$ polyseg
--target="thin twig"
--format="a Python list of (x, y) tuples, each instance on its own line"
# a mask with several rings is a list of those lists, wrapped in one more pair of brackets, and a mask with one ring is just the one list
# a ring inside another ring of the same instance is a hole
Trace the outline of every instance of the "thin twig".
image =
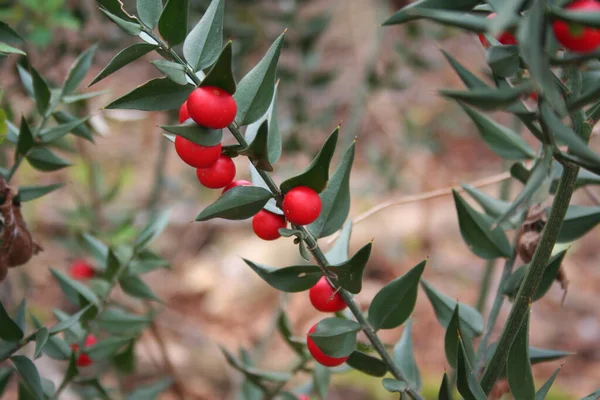
[(172, 387), (177, 396), (181, 400), (185, 400), (187, 392), (185, 386), (179, 376), (172, 362), (169, 357), (165, 342), (156, 323), (153, 321), (150, 325), (150, 331), (158, 345), (165, 366), (169, 374), (173, 379), (173, 383)]

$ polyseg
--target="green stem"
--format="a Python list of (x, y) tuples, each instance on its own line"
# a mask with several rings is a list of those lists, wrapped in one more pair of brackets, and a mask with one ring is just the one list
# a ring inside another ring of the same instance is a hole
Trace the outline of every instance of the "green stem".
[(489, 394), (494, 384), (505, 368), (509, 350), (526, 316), (532, 297), (535, 293), (542, 279), (544, 270), (549, 260), (567, 211), (574, 190), (579, 168), (569, 163), (565, 163), (563, 172), (547, 223), (544, 228), (540, 241), (516, 298), (493, 356), (483, 374), (481, 381), (481, 385), (484, 391)]
[(4, 351), (5, 352), (0, 353), (0, 363), (4, 362), (20, 349), (27, 345), (30, 341), (34, 340), (36, 335), (37, 331), (35, 331), (28, 336), (22, 339), (11, 347)]

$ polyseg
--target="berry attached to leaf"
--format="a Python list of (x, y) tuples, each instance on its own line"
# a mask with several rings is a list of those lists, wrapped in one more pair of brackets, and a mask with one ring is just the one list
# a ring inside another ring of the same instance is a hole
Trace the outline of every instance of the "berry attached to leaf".
[(204, 146), (196, 144), (181, 136), (176, 136), (175, 141), (175, 148), (178, 155), (185, 163), (195, 168), (207, 168), (214, 164), (219, 158), (221, 154), (222, 145), (220, 143), (215, 146)]
[(309, 297), (312, 304), (318, 311), (325, 312), (337, 312), (346, 308), (347, 306), (342, 297), (339, 293), (336, 293), (334, 289), (324, 276), (309, 290)]
[[(560, 20), (553, 21), (553, 28), (556, 39), (568, 50), (581, 53), (587, 53), (595, 51), (600, 45), (600, 29), (589, 27)], [(600, 3), (594, 0), (578, 0), (571, 3), (565, 7), (566, 10), (584, 13), (596, 13), (600, 12)]]
[(292, 189), (285, 194), (283, 202), (283, 209), (285, 216), (292, 224), (301, 225), (307, 225), (315, 221), (318, 217), (321, 211), (322, 204), (318, 193), (314, 190), (305, 186), (299, 186)]
[(278, 215), (263, 209), (254, 216), (252, 220), (252, 227), (256, 235), (261, 239), (269, 241), (278, 239), (282, 235), (277, 231), (281, 228), (287, 228), (287, 223), (284, 216)]
[[(508, 31), (504, 31), (495, 38), (503, 45), (515, 45), (518, 43), (515, 37), (512, 33)], [(479, 33), (478, 36), (480, 41), (485, 48), (491, 47), (489, 41), (485, 37), (483, 33)], [(492, 19), (497, 15), (494, 13), (492, 13), (487, 16), (487, 19)]]
[[(80, 367), (86, 367), (92, 365), (93, 361), (88, 355), (82, 352), (77, 359), (76, 364)], [(84, 348), (90, 347), (96, 344), (97, 340), (95, 336), (90, 333), (86, 338), (84, 344)], [(72, 344), (71, 349), (75, 352), (79, 351), (79, 344)]]
[(328, 356), (319, 349), (310, 336), (310, 334), (316, 331), (316, 323), (309, 331), (307, 335), (307, 347), (310, 353), (315, 360), (319, 363), (325, 366), (329, 367), (333, 367), (338, 366), (342, 364), (347, 361), (349, 357), (336, 358)]
[(236, 180), (232, 182), (223, 189), (222, 194), (223, 194), (234, 187), (241, 186), (252, 186), (252, 183), (248, 181), (244, 180)]
[(208, 188), (215, 189), (224, 188), (232, 182), (236, 173), (236, 168), (234, 163), (231, 158), (221, 155), (214, 164), (206, 168), (198, 168), (196, 172), (199, 182), (204, 186)]
[(92, 265), (84, 259), (79, 259), (72, 262), (70, 269), (70, 274), (73, 279), (80, 280), (86, 280), (94, 277), (95, 271)]
[(210, 86), (196, 88), (190, 95), (187, 101), (187, 109), (191, 118), (199, 125), (215, 129), (221, 129), (226, 127), (234, 121), (237, 111), (237, 106), (235, 100), (232, 95), (219, 88)]
[(180, 108), (179, 115), (179, 122), (182, 123), (189, 119), (190, 117), (187, 106), (187, 102), (188, 101), (184, 102)]

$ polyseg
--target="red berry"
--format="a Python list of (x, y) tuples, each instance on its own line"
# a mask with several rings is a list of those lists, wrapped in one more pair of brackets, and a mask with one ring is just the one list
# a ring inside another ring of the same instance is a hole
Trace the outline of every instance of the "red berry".
[(208, 86), (195, 89), (190, 95), (187, 102), (187, 107), (190, 117), (199, 125), (215, 129), (221, 129), (226, 127), (234, 121), (237, 112), (237, 108), (235, 100), (228, 92), (216, 87)]
[(310, 400), (310, 397), (308, 395), (302, 394), (300, 395), (298, 395), (297, 399), (300, 400)]
[(184, 102), (180, 108), (179, 115), (179, 122), (182, 123), (189, 119), (190, 117), (187, 106), (187, 102), (188, 101)]
[(234, 187), (241, 186), (252, 186), (252, 183), (248, 181), (244, 180), (236, 180), (232, 182), (223, 189), (222, 194), (223, 194), (229, 190)]
[[(508, 31), (503, 31), (505, 32), (500, 33), (496, 38), (501, 44), (506, 45), (515, 45), (518, 43), (514, 35)], [(479, 33), (478, 36), (480, 41), (485, 48), (490, 47), (490, 44), (483, 34), (484, 33)], [(496, 14), (495, 13), (491, 13), (485, 18), (490, 19), (495, 18)]]
[(537, 91), (536, 93), (535, 91), (530, 93), (529, 98), (534, 101), (537, 101), (538, 100), (538, 96)]
[(72, 262), (70, 269), (70, 274), (73, 279), (80, 280), (85, 280), (94, 277), (95, 271), (91, 264), (86, 261), (87, 260), (79, 259)]
[(287, 223), (284, 216), (273, 213), (263, 209), (254, 216), (252, 220), (252, 226), (255, 233), (261, 239), (270, 241), (278, 239), (281, 235), (279, 234), (278, 229), (287, 227)]
[(178, 155), (185, 163), (195, 168), (206, 168), (211, 166), (217, 161), (221, 154), (222, 145), (220, 143), (215, 146), (204, 146), (196, 144), (181, 136), (176, 136), (175, 141), (175, 148)]
[(316, 191), (306, 186), (300, 186), (292, 189), (285, 194), (283, 202), (283, 209), (285, 216), (292, 224), (301, 225), (307, 225), (315, 221), (318, 217), (320, 213), (322, 205), (320, 197)]
[[(92, 364), (93, 360), (85, 353), (81, 353), (78, 358), (76, 362), (77, 366), (86, 367)], [(84, 342), (84, 347), (89, 347), (95, 345), (97, 341), (94, 335), (90, 334), (86, 338)], [(79, 351), (79, 344), (72, 344), (71, 349), (75, 352)]]
[(235, 165), (231, 158), (221, 155), (214, 164), (206, 168), (199, 168), (196, 172), (199, 182), (207, 188), (215, 189), (222, 188), (230, 184), (235, 177), (236, 169)]
[(335, 290), (334, 289), (324, 276), (309, 290), (309, 297), (312, 304), (318, 311), (325, 312), (337, 312), (346, 308), (347, 306), (339, 292), (334, 294)]
[[(587, 53), (596, 50), (600, 45), (600, 29), (576, 24), (561, 20), (555, 20), (553, 23), (553, 28), (556, 39), (567, 49), (574, 52)], [(600, 3), (594, 0), (576, 0), (564, 8), (571, 11), (576, 11), (584, 13), (592, 13), (600, 11)]]
[(310, 353), (315, 360), (319, 363), (325, 366), (329, 367), (333, 367), (338, 366), (344, 363), (349, 357), (336, 358), (328, 356), (319, 349), (310, 336), (310, 334), (316, 331), (316, 323), (309, 331), (307, 335), (307, 346)]

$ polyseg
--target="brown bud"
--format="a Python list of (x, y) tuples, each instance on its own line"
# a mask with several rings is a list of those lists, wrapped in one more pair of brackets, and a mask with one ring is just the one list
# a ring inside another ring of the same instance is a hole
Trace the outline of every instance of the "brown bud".
[(517, 250), (519, 255), (524, 262), (529, 263), (532, 259), (541, 237), (541, 233), (547, 221), (546, 212), (542, 206), (538, 204), (530, 208), (527, 214), (527, 217), (519, 231), (517, 239)]

